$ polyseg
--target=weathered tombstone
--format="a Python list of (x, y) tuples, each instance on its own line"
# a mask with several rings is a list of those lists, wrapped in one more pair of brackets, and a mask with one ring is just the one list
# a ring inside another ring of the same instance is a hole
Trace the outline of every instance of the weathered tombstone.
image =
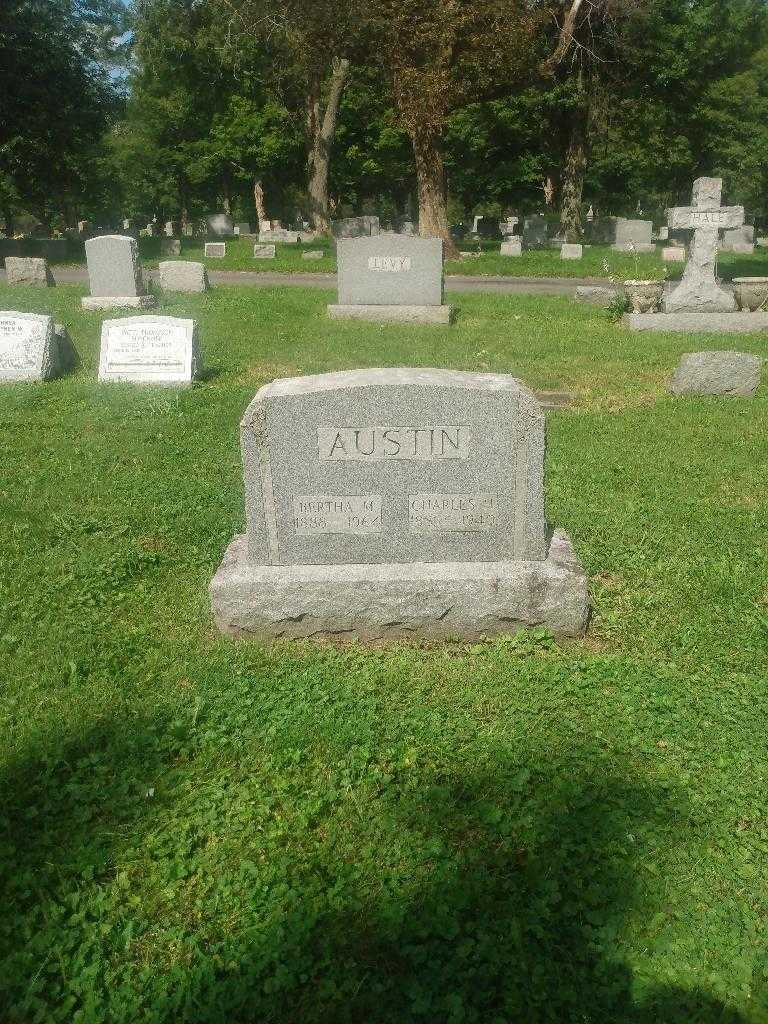
[(276, 248), (275, 244), (254, 244), (253, 251), (253, 258), (260, 259), (274, 259), (276, 256)]
[(670, 384), (670, 391), (676, 395), (712, 395), (730, 397), (752, 397), (760, 384), (763, 358), (752, 354), (733, 351), (704, 351), (683, 355)]
[(670, 229), (682, 228), (695, 230), (689, 258), (680, 284), (663, 298), (664, 313), (681, 312), (729, 312), (735, 310), (735, 300), (732, 293), (722, 288), (715, 278), (719, 231), (742, 226), (744, 219), (744, 210), (741, 206), (721, 207), (722, 179), (703, 177), (694, 181), (692, 206), (667, 210)]
[(239, 236), (248, 235), (251, 233), (250, 224), (247, 222), (240, 222), (234, 225), (234, 230), (235, 234)]
[(526, 248), (540, 248), (546, 246), (548, 234), (546, 218), (542, 215), (532, 215), (524, 219), (522, 236), (523, 244)]
[(378, 216), (364, 215), (364, 216), (344, 218), (332, 222), (332, 233), (335, 238), (353, 238), (376, 235), (380, 234), (380, 224)]
[(272, 224), (271, 220), (260, 220), (259, 223), (259, 232), (272, 230)]
[(412, 220), (406, 220), (402, 222), (399, 230), (401, 234), (412, 235), (416, 233), (416, 227)]
[(516, 216), (508, 215), (504, 221), (500, 223), (500, 232), (505, 239), (510, 236), (514, 236), (516, 227), (519, 223), (519, 218)]
[(279, 242), (287, 244), (295, 244), (302, 240), (302, 237), (308, 239), (313, 233), (307, 233), (289, 230), (281, 228), (274, 228), (268, 231), (260, 231), (258, 238), (259, 243), (266, 243)]
[(522, 238), (518, 237), (511, 237), (507, 236), (501, 244), (500, 254), (506, 256), (513, 256), (517, 257), (522, 255)]
[(651, 252), (655, 248), (651, 240), (653, 225), (652, 221), (623, 218), (614, 218), (614, 239), (612, 247), (615, 251), (626, 251)]
[(123, 307), (150, 308), (155, 305), (155, 297), (146, 293), (136, 239), (129, 236), (107, 235), (92, 238), (86, 241), (85, 248), (91, 294), (81, 300), (82, 308), (89, 310), (109, 309)]
[(215, 242), (217, 243), (206, 242), (204, 246), (204, 256), (207, 258), (224, 258), (226, 255), (226, 242)]
[(302, 253), (302, 259), (307, 260), (313, 260), (311, 261), (322, 259), (325, 254), (322, 250), (310, 250)]
[(378, 236), (339, 240), (337, 256), (338, 274), (338, 304), (328, 306), (328, 314), (333, 319), (357, 319), (450, 324), (451, 307), (443, 305), (443, 244), (441, 239), (399, 235), (378, 235)]
[(0, 382), (41, 381), (57, 376), (64, 368), (63, 361), (59, 348), (59, 339), (51, 316), (15, 311), (1, 311), (0, 316)]
[(102, 381), (121, 381), (134, 383), (188, 385), (198, 376), (202, 368), (198, 342), (196, 320), (154, 315), (105, 320), (102, 326), (100, 361), (98, 379)]
[(663, 226), (659, 228), (658, 239), (661, 241), (667, 241), (669, 238), (669, 226)]
[(754, 252), (754, 226), (744, 224), (741, 227), (724, 231), (722, 243), (720, 247), (720, 251), (747, 252)]
[(55, 283), (50, 271), (46, 260), (42, 258), (26, 257), (14, 257), (8, 256), (5, 260), (6, 281), (7, 285), (21, 285), (43, 287), (53, 287)]
[(164, 290), (191, 293), (203, 292), (208, 290), (209, 284), (206, 268), (201, 262), (174, 260), (159, 263), (160, 286)]
[(231, 216), (225, 213), (218, 213), (210, 216), (206, 218), (207, 231), (209, 235), (216, 238), (221, 237), (230, 237), (234, 236), (234, 224)]
[(684, 248), (675, 246), (670, 246), (662, 249), (661, 255), (664, 262), (684, 262), (686, 258), (686, 251)]
[(584, 304), (593, 305), (606, 308), (612, 304), (622, 293), (618, 288), (606, 286), (577, 286), (575, 296), (576, 301)]
[(181, 253), (181, 242), (179, 239), (169, 238), (162, 238), (160, 247), (162, 255), (173, 256), (179, 256)]
[(576, 243), (563, 243), (561, 248), (560, 255), (561, 259), (566, 260), (572, 260), (581, 259), (583, 256), (583, 245)]
[(259, 391), (240, 422), (245, 481), (247, 534), (234, 537), (209, 588), (218, 628), (231, 634), (264, 637), (330, 636), (376, 640), (395, 638), (471, 638), (512, 632), (532, 624), (557, 634), (582, 635), (588, 612), (587, 580), (566, 533), (548, 531), (544, 506), (545, 417), (535, 397), (513, 377), (435, 369), (398, 368), (350, 371), (275, 381)]

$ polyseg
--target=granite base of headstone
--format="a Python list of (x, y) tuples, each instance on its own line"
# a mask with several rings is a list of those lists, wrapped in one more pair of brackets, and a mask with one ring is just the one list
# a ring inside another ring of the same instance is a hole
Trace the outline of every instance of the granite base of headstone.
[(661, 253), (662, 261), (667, 262), (685, 262), (686, 256), (686, 251), (684, 248), (673, 246), (669, 246), (662, 249)]
[(768, 312), (693, 312), (663, 313), (629, 313), (624, 315), (623, 321), (626, 326), (635, 331), (717, 333), (760, 333), (768, 331)]
[(575, 297), (576, 301), (585, 304), (606, 308), (612, 304), (618, 297), (621, 293), (621, 290), (615, 287), (601, 286), (577, 286), (575, 293)]
[(224, 258), (226, 255), (226, 242), (206, 242), (204, 245), (204, 256), (207, 258)]
[(150, 315), (107, 320), (102, 324), (101, 345), (98, 379), (104, 381), (183, 386), (189, 385), (200, 375), (202, 368), (196, 320)]
[(443, 304), (443, 239), (401, 235), (377, 235), (369, 237), (339, 238), (337, 255), (338, 303), (327, 306), (330, 319), (353, 319), (377, 321), (434, 324), (447, 324), (451, 322), (452, 308)]
[(677, 395), (708, 395), (726, 397), (752, 397), (759, 387), (764, 359), (753, 354), (729, 350), (725, 351), (703, 351), (683, 355), (670, 384), (671, 393)]
[(276, 244), (255, 244), (253, 248), (253, 259), (276, 259)]
[(263, 639), (327, 637), (368, 641), (478, 639), (536, 626), (564, 636), (582, 636), (588, 619), (587, 579), (566, 533), (548, 530), (544, 508), (545, 419), (538, 401), (520, 382), (508, 376), (429, 369), (375, 369), (274, 381), (259, 391), (240, 423), (246, 498), (246, 534), (234, 537), (209, 588), (216, 626), (226, 633)]
[(209, 289), (209, 281), (206, 268), (203, 263), (192, 261), (173, 260), (160, 262), (158, 267), (160, 287), (165, 291), (171, 291), (187, 293), (195, 293), (204, 292)]
[(16, 285), (42, 287), (53, 287), (55, 282), (48, 266), (47, 260), (43, 258), (27, 257), (16, 257), (8, 256), (5, 260), (6, 281), (7, 285)]
[(517, 257), (522, 255), (522, 237), (508, 237), (501, 243), (500, 254), (503, 256), (510, 256)]
[(147, 293), (139, 258), (137, 241), (132, 236), (106, 235), (92, 238), (85, 242), (85, 248), (91, 294), (81, 300), (82, 308), (88, 310), (107, 310), (117, 308), (153, 308), (156, 303), (154, 296)]
[(72, 348), (62, 327), (58, 332), (51, 316), (15, 311), (0, 311), (0, 382), (38, 382), (54, 378), (66, 372), (72, 365), (71, 356)]

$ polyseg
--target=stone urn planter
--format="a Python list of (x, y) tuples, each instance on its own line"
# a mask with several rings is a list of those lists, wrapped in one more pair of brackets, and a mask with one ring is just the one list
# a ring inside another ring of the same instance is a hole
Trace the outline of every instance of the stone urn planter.
[(632, 305), (633, 313), (651, 313), (659, 310), (664, 291), (664, 281), (638, 280), (629, 280), (624, 282), (624, 288)]
[(734, 293), (739, 310), (753, 312), (762, 309), (768, 309), (768, 277), (733, 278)]

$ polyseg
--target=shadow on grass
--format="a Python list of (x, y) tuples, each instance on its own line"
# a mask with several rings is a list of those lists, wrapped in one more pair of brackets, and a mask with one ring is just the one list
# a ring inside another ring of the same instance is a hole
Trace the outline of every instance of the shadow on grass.
[[(622, 950), (624, 918), (637, 900), (645, 831), (656, 829), (685, 842), (683, 816), (671, 791), (642, 787), (604, 771), (597, 751), (570, 750), (571, 773), (544, 761), (522, 773), (499, 761), (497, 773), (426, 779), (418, 790), (394, 787), (371, 797), (358, 851), (323, 841), (309, 863), (300, 844), (289, 858), (284, 887), (299, 897), (280, 905), (279, 914), (261, 912), (261, 887), (255, 885), (251, 901), (231, 907), (239, 928), (230, 933), (219, 924), (210, 956), (204, 918), (180, 940), (196, 951), (190, 966), (151, 987), (126, 962), (120, 1013), (109, 1012), (109, 1020), (204, 1024), (412, 1022), (498, 1024), (743, 1024), (743, 1018), (701, 991), (662, 987), (636, 997)], [(74, 894), (95, 877), (111, 878), (119, 863), (120, 835), (140, 843), (144, 816), (155, 809), (140, 797), (148, 779), (169, 769), (189, 739), (179, 725), (161, 726), (137, 719), (99, 727), (49, 761), (17, 764), (0, 783), (4, 822), (14, 840), (6, 848), (0, 884), (6, 926), (0, 929), (0, 1005), (12, 1008), (7, 1020), (27, 1021), (24, 991), (37, 968), (42, 950), (8, 993), (5, 960), (29, 934), (29, 922), (44, 921), (48, 899), (61, 900), (61, 882)], [(61, 966), (62, 976), (77, 978), (79, 949), (70, 947)], [(248, 855), (264, 862), (280, 853), (254, 842)], [(92, 976), (100, 1005), (109, 1005), (108, 981)], [(230, 920), (214, 899), (209, 909), (214, 921)], [(103, 957), (123, 957), (124, 949), (113, 946)]]

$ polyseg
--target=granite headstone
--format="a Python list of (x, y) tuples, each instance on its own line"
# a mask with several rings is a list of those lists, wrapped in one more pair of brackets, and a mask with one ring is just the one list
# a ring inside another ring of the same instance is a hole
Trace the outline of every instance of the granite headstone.
[(53, 318), (47, 315), (13, 311), (0, 311), (0, 382), (40, 381), (49, 379), (59, 374), (63, 368)]
[(100, 381), (122, 381), (134, 383), (188, 385), (198, 376), (202, 368), (198, 342), (196, 320), (150, 315), (107, 320), (102, 325), (100, 362), (98, 377)]
[(118, 307), (131, 307), (148, 308), (155, 304), (154, 297), (146, 293), (136, 238), (114, 234), (89, 238), (85, 244), (86, 257), (90, 287), (90, 295), (82, 299), (83, 309), (108, 309)]
[(204, 292), (208, 290), (209, 286), (207, 271), (203, 263), (192, 261), (173, 260), (159, 262), (159, 269), (160, 285), (163, 290), (190, 293)]

